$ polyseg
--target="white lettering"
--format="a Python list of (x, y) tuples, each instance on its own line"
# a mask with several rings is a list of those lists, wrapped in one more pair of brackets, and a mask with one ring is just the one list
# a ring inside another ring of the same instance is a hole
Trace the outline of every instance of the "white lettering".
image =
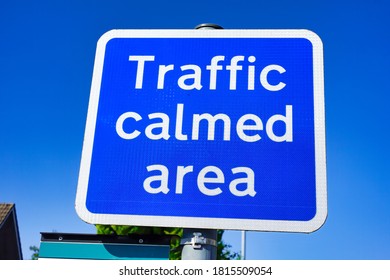
[[(154, 140), (164, 139), (167, 140), (170, 138), (169, 131), (169, 118), (166, 114), (162, 113), (154, 113), (148, 115), (149, 119), (154, 119), (159, 118), (163, 121), (160, 123), (156, 123), (148, 125), (145, 130), (145, 134), (149, 139)], [(154, 134), (153, 131), (155, 129), (161, 129), (161, 132), (158, 134)]]
[(177, 104), (176, 123), (175, 132), (175, 136), (177, 140), (181, 140), (184, 141), (188, 139), (187, 135), (182, 134), (183, 121), (184, 105), (185, 104)]
[[(218, 71), (229, 71), (229, 90), (237, 90), (237, 75), (238, 71), (242, 71), (246, 67), (247, 72), (243, 72), (247, 75), (247, 90), (252, 91), (256, 89), (256, 81), (255, 77), (256, 71), (256, 65), (252, 64), (256, 62), (256, 57), (252, 55), (246, 57), (242, 55), (237, 55), (230, 58), (230, 64), (226, 64), (224, 55), (216, 55), (211, 58), (209, 64), (203, 67), (209, 71), (209, 83), (208, 88), (211, 90), (217, 90)], [(202, 89), (202, 70), (201, 66), (194, 64), (188, 64), (180, 66), (181, 73), (175, 70), (175, 64), (163, 65), (158, 65), (151, 63), (149, 68), (154, 68), (153, 72), (148, 73), (157, 73), (157, 89), (162, 90), (165, 88), (165, 79), (168, 72), (171, 72), (172, 77), (176, 80), (179, 87), (184, 90), (198, 90)], [(271, 84), (268, 77), (270, 72), (276, 71), (280, 74), (286, 73), (286, 69), (279, 65), (275, 64), (271, 64), (264, 67), (260, 72), (260, 83), (263, 88), (269, 91), (273, 92), (282, 90), (287, 85), (281, 81), (276, 84)], [(129, 55), (129, 61), (135, 61), (137, 65), (135, 80), (135, 89), (142, 89), (143, 85), (145, 70), (145, 66), (146, 62), (154, 62), (156, 57), (152, 55)], [(154, 81), (152, 76), (148, 75), (149, 84)], [(188, 73), (182, 73), (186, 71), (192, 71)]]
[(211, 115), (207, 113), (202, 115), (196, 114), (193, 115), (192, 140), (198, 140), (199, 138), (199, 125), (201, 120), (206, 120), (208, 123), (208, 133), (207, 140), (214, 140), (215, 136), (215, 124), (217, 120), (222, 120), (224, 124), (224, 128), (223, 139), (225, 141), (229, 141), (230, 139), (230, 130), (231, 124), (230, 119), (227, 115), (223, 114), (218, 114), (214, 116)]
[[(267, 121), (266, 126), (266, 130), (268, 137), (272, 140), (276, 142), (292, 142), (293, 140), (293, 132), (292, 128), (293, 124), (293, 119), (292, 115), (293, 113), (293, 109), (291, 105), (287, 105), (286, 108), (286, 116), (280, 115), (275, 115), (273, 116)], [(285, 131), (284, 135), (279, 136), (275, 135), (273, 128), (274, 124), (278, 121), (282, 121), (285, 125)]]
[(176, 187), (176, 189), (175, 193), (178, 194), (182, 194), (183, 190), (183, 182), (184, 176), (188, 173), (193, 172), (193, 166), (185, 166), (187, 167), (182, 166), (178, 166), (177, 169)]
[[(181, 76), (178, 81), (178, 84), (181, 89), (188, 90), (196, 89), (199, 90), (202, 88), (201, 81), (201, 69), (199, 66), (195, 65), (185, 65), (180, 67), (182, 71), (189, 70), (193, 70), (193, 72), (194, 73)], [(193, 83), (188, 85), (184, 82), (187, 80), (193, 80)]]
[(281, 82), (280, 81), (277, 85), (273, 85), (269, 84), (267, 77), (268, 77), (269, 72), (274, 70), (279, 72), (281, 74), (287, 71), (281, 66), (279, 65), (268, 65), (270, 66), (266, 66), (261, 72), (260, 75), (260, 79), (262, 86), (266, 89), (270, 91), (279, 91), (285, 87), (286, 85), (285, 83)]
[(211, 59), (211, 64), (206, 66), (206, 70), (210, 70), (210, 83), (209, 88), (210, 90), (214, 90), (216, 89), (217, 73), (218, 70), (222, 70), (224, 68), (220, 65), (218, 65), (219, 60), (220, 61), (224, 61), (225, 57), (226, 56), (216, 56)]
[[(143, 184), (144, 189), (149, 193), (154, 194), (162, 193), (166, 194), (169, 192), (168, 183), (168, 179), (169, 171), (167, 167), (163, 165), (151, 165), (146, 167), (149, 172), (152, 171), (159, 170), (161, 173), (161, 175), (149, 176), (151, 177), (146, 178)], [(157, 187), (152, 187), (152, 182), (160, 182), (159, 186)]]
[[(215, 142), (216, 126), (218, 122), (222, 127), (223, 141), (231, 141), (231, 120), (228, 115), (221, 113), (214, 115), (207, 113), (201, 114), (192, 114), (192, 131), (191, 140), (199, 140), (201, 129), (201, 123), (204, 123), (202, 128), (207, 130), (207, 140)], [(266, 123), (266, 135), (274, 142), (293, 142), (293, 105), (286, 105), (286, 111), (285, 115), (276, 114), (270, 117)], [(239, 138), (246, 142), (255, 142), (262, 139), (260, 133), (264, 128), (262, 119), (258, 116), (254, 114), (245, 114), (239, 118), (236, 124), (236, 132)], [(166, 114), (159, 112), (148, 114), (149, 120), (162, 119), (158, 122), (154, 122), (144, 125), (145, 129), (145, 136), (151, 140), (168, 140), (170, 137), (170, 117)], [(137, 122), (142, 120), (142, 116), (135, 112), (126, 112), (119, 117), (116, 123), (116, 131), (118, 136), (126, 140), (131, 140), (136, 138), (141, 135), (141, 131), (134, 129), (126, 132), (124, 128), (124, 124), (127, 119), (131, 119)], [(188, 141), (189, 137), (183, 132), (184, 122), (184, 104), (177, 104), (176, 117), (174, 128), (175, 139), (182, 141)], [(282, 122), (285, 126), (285, 131), (283, 135), (275, 135), (274, 126), (276, 122)], [(191, 127), (187, 122), (187, 127)]]
[[(248, 65), (248, 90), (254, 90), (255, 88), (255, 67), (254, 65), (250, 65), (249, 67)], [(257, 59), (253, 56), (248, 57), (248, 59), (249, 63), (254, 63), (256, 60)]]
[(138, 62), (137, 65), (136, 82), (135, 87), (137, 89), (142, 89), (143, 84), (144, 66), (146, 61), (154, 61), (155, 57), (156, 56), (129, 56), (129, 61), (136, 61)]
[[(177, 166), (175, 190), (175, 194), (182, 195), (184, 192), (185, 186), (190, 187), (196, 185), (199, 191), (206, 196), (216, 196), (223, 193), (223, 188), (227, 188), (225, 185), (225, 176), (222, 170), (216, 166), (207, 166), (201, 169), (197, 176), (196, 182), (187, 181), (187, 184), (184, 183), (184, 177), (188, 174), (194, 172), (194, 168), (191, 164), (190, 166)], [(228, 189), (232, 195), (239, 197), (249, 196), (253, 197), (256, 195), (255, 186), (255, 175), (252, 169), (248, 167), (236, 167), (231, 169), (232, 174), (240, 174), (244, 172), (245, 176), (233, 179), (229, 184)], [(167, 194), (170, 190), (168, 186), (169, 174), (169, 170), (165, 165), (153, 165), (147, 166), (147, 172), (159, 171), (159, 174), (150, 176), (145, 179), (143, 185), (145, 191), (151, 194)], [(190, 176), (187, 180), (191, 180)]]
[(159, 66), (158, 79), (157, 88), (160, 89), (164, 89), (165, 75), (168, 72), (173, 70), (174, 69), (174, 65), (172, 64), (170, 65), (161, 65)]
[[(240, 197), (248, 195), (254, 197), (256, 194), (254, 182), (255, 182), (255, 176), (254, 172), (251, 168), (245, 167), (238, 167), (232, 169), (232, 173), (234, 174), (241, 173), (246, 173), (247, 177), (243, 178), (239, 178), (235, 179), (230, 183), (229, 188), (231, 193), (236, 196)], [(242, 190), (238, 190), (236, 186), (240, 184), (246, 184), (246, 188)]]
[(137, 113), (133, 112), (126, 112), (119, 117), (116, 123), (116, 131), (118, 135), (122, 138), (126, 140), (129, 140), (134, 139), (140, 135), (140, 133), (138, 130), (134, 130), (132, 133), (128, 133), (124, 131), (123, 126), (125, 120), (131, 118), (135, 120), (135, 121), (139, 121), (143, 118)]
[(243, 56), (234, 56), (231, 60), (231, 61), (230, 65), (226, 66), (226, 69), (230, 71), (230, 78), (229, 89), (232, 90), (236, 90), (236, 85), (237, 77), (236, 72), (237, 74), (237, 70), (242, 70), (242, 66), (240, 66), (237, 64), (239, 61), (243, 61), (245, 57)]
[[(214, 184), (218, 184), (224, 183), (225, 177), (224, 179), (224, 175), (222, 172), (218, 167), (214, 166), (207, 166), (201, 170), (198, 175), (197, 182), (198, 187), (200, 191), (204, 194), (209, 196), (213, 196), (218, 195), (222, 193), (222, 191), (219, 187), (212, 189), (206, 187), (205, 183)], [(213, 173), (216, 175), (213, 177), (207, 177), (205, 176), (209, 173)]]
[[(238, 120), (236, 128), (237, 134), (241, 140), (248, 142), (255, 142), (260, 140), (261, 138), (259, 134), (256, 134), (251, 136), (246, 134), (245, 131), (251, 130), (254, 131), (258, 131), (263, 130), (263, 124), (261, 120), (257, 115), (251, 114), (248, 114), (244, 115)], [(252, 121), (255, 123), (252, 125), (248, 124), (244, 124), (248, 121)]]

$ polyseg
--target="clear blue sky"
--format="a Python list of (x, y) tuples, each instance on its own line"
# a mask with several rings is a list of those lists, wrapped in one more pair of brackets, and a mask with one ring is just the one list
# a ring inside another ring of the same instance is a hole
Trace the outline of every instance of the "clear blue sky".
[[(390, 129), (389, 103), (390, 99), (389, 71), (390, 67), (390, 6), (384, 1), (284, 1), (122, 1), (118, 0), (106, 1), (2, 1), (0, 8), (0, 202), (14, 202), (16, 206), (24, 258), (29, 258), (31, 253), (28, 249), (30, 245), (39, 245), (40, 233), (54, 230), (60, 232), (94, 233), (94, 227), (81, 221), (74, 210), (74, 205), (96, 45), (100, 36), (110, 29), (192, 29), (200, 23), (214, 22), (228, 29), (310, 29), (320, 36), (324, 45), (328, 191), (328, 219), (320, 230), (311, 234), (248, 232), (247, 259), (390, 259), (390, 151), (389, 147)], [(236, 251), (240, 251), (240, 232), (226, 232), (225, 239)]]

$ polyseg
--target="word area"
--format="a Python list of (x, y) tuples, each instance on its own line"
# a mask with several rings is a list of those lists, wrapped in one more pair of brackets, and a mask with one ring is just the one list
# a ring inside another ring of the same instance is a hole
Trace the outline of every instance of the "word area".
[[(225, 176), (223, 171), (219, 167), (213, 166), (206, 166), (199, 171), (196, 182), (192, 182), (186, 185), (192, 186), (196, 185), (201, 193), (207, 196), (215, 196), (219, 195), (224, 191), (220, 188), (225, 185)], [(246, 176), (239, 176), (229, 183), (228, 188), (231, 194), (238, 197), (246, 196), (248, 195), (252, 197), (256, 196), (255, 185), (255, 175), (252, 169), (247, 167), (237, 167), (231, 169), (232, 174), (243, 174)], [(158, 171), (159, 174), (150, 176), (146, 178), (143, 184), (145, 191), (151, 194), (158, 194), (160, 193), (167, 194), (170, 190), (168, 186), (169, 175), (169, 171), (167, 167), (163, 165), (151, 165), (147, 167), (148, 172)], [(194, 172), (194, 166), (178, 166), (176, 174), (175, 194), (183, 194), (184, 190), (183, 186), (184, 178), (187, 174)]]

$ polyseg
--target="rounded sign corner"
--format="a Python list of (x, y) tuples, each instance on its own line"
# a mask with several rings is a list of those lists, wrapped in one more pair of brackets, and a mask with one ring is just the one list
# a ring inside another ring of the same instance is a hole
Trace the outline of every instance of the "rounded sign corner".
[(76, 202), (75, 207), (76, 212), (80, 219), (89, 224), (95, 224), (93, 216), (95, 215), (95, 214), (89, 211), (85, 204), (86, 203), (80, 203)]
[(325, 223), (327, 219), (328, 214), (327, 213), (327, 209), (321, 209), (321, 211), (317, 211), (316, 215), (312, 219), (307, 222), (308, 224), (307, 230), (304, 232), (309, 233), (313, 233), (317, 231), (324, 226)]
[(301, 30), (303, 38), (305, 38), (310, 41), (313, 46), (313, 48), (321, 48), (322, 50), (323, 46), (322, 40), (321, 38), (318, 34), (311, 30), (307, 29), (303, 29)]
[(97, 46), (103, 46), (107, 45), (107, 44), (111, 39), (119, 37), (118, 36), (119, 30), (117, 29), (113, 29), (104, 33), (98, 40)]

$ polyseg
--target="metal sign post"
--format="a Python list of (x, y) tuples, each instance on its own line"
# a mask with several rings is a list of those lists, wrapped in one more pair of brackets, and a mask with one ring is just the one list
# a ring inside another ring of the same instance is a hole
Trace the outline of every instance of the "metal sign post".
[(187, 228), (183, 230), (183, 236), (181, 240), (181, 244), (183, 247), (181, 256), (182, 260), (215, 260), (217, 257), (217, 230), (209, 229), (201, 229)]
[(246, 232), (245, 230), (241, 232), (241, 260), (245, 260), (246, 258)]
[[(217, 229), (206, 229), (184, 228), (183, 231), (183, 237), (181, 241), (181, 245), (183, 246), (181, 258), (184, 260), (212, 260), (217, 258)], [(219, 29), (224, 29), (220, 26), (215, 24), (200, 24), (194, 28), (198, 30)]]

